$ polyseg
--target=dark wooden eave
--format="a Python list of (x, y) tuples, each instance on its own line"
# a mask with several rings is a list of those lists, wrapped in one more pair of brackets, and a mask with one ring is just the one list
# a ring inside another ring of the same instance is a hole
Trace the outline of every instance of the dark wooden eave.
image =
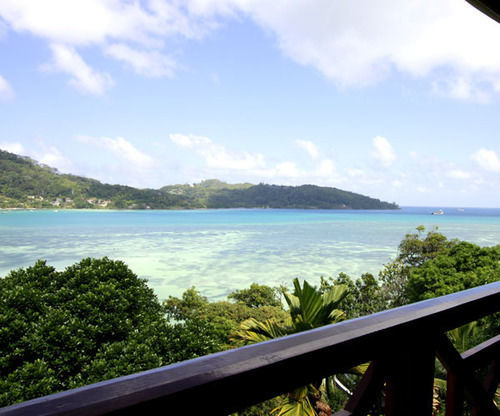
[(482, 12), (491, 18), (500, 23), (500, 0), (465, 0)]

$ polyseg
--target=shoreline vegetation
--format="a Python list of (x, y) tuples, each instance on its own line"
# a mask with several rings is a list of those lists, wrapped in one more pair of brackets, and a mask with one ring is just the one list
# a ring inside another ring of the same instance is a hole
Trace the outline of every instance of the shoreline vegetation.
[[(486, 284), (500, 279), (500, 246), (484, 247), (461, 240), (451, 240), (434, 229), (427, 232), (422, 225), (400, 242), (396, 258), (384, 265), (377, 277), (366, 272), (356, 279), (342, 272), (336, 277), (321, 278), (317, 287), (295, 278), (288, 286), (271, 287), (254, 283), (249, 287), (232, 292), (226, 300), (210, 301), (194, 287), (189, 288), (179, 297), (170, 296), (161, 302), (142, 278), (138, 278), (123, 262), (105, 258), (86, 258), (60, 272), (40, 259), (34, 266), (13, 270), (0, 280), (0, 291), (3, 300), (0, 304), (0, 341), (2, 356), (0, 363), (0, 407), (37, 397), (213, 353), (302, 331)], [(352, 391), (366, 369), (359, 365), (348, 374), (339, 374), (289, 393), (239, 412), (239, 416), (264, 416), (276, 409), (309, 407), (319, 414), (318, 408), (338, 410), (348, 397), (341, 385)], [(450, 338), (461, 352), (499, 332), (499, 321), (493, 316), (449, 332)], [(434, 415), (444, 415), (445, 381), (435, 383)], [(445, 371), (437, 365), (434, 380), (445, 380)], [(381, 407), (370, 414), (377, 415), (384, 414)]]
[(128, 186), (104, 184), (96, 180), (69, 174), (61, 174), (55, 169), (37, 162), (29, 158), (0, 150), (0, 209), (173, 209), (183, 210), (188, 209), (253, 208), (298, 209), (399, 209), (399, 205), (355, 193), (334, 188), (312, 185), (290, 186), (263, 184), (254, 185), (249, 183), (231, 184), (214, 179), (206, 180), (196, 184), (167, 185), (159, 189), (139, 189)]

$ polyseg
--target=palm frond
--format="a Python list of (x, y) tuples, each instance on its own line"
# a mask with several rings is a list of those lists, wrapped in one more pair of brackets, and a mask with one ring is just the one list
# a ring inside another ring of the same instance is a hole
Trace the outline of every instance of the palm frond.
[(295, 389), (287, 395), (282, 404), (278, 407), (272, 410), (271, 414), (278, 412), (275, 416), (318, 416), (313, 406), (310, 401), (309, 396), (309, 386), (303, 386)]
[(248, 343), (256, 343), (284, 336), (292, 332), (289, 327), (282, 324), (273, 319), (269, 319), (264, 322), (260, 322), (253, 318), (249, 318), (241, 323), (239, 328), (232, 336), (232, 338), (242, 340)]

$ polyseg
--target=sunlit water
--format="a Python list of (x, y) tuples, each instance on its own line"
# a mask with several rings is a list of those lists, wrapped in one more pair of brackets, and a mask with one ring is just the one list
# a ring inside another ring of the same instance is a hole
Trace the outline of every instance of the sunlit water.
[(466, 209), (460, 212), (455, 208), (444, 208), (445, 216), (429, 215), (438, 208), (404, 208), (397, 211), (359, 211), (242, 209), (178, 211), (98, 211), (82, 210), (2, 211), (0, 218), (0, 276), (5, 276), (10, 270), (31, 265), (38, 259), (46, 259), (49, 264), (61, 269), (86, 257), (108, 257), (125, 261), (136, 274), (147, 279), (161, 300), (169, 295), (179, 296), (187, 287), (195, 286), (205, 295), (213, 299), (223, 297), (235, 289), (247, 287), (253, 282), (271, 285), (288, 284), (294, 276), (317, 282), (320, 276), (334, 276), (342, 271), (356, 277), (365, 272), (378, 273), (382, 266), (396, 255), (398, 245), (402, 238), (421, 224), (429, 229), (435, 226), (448, 237), (463, 239), (483, 245), (500, 244), (500, 209)]

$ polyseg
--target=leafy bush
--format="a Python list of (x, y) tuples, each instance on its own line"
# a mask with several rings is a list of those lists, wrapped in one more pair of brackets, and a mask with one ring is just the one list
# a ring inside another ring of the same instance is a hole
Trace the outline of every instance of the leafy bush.
[(196, 319), (188, 323), (169, 324), (165, 318), (163, 308), (144, 280), (140, 279), (121, 261), (113, 261), (107, 258), (93, 259), (87, 258), (61, 272), (39, 260), (33, 267), (13, 271), (0, 281), (0, 372), (0, 406), (95, 382), (152, 368), (217, 351), (222, 349), (214, 335), (214, 328), (212, 324)]

